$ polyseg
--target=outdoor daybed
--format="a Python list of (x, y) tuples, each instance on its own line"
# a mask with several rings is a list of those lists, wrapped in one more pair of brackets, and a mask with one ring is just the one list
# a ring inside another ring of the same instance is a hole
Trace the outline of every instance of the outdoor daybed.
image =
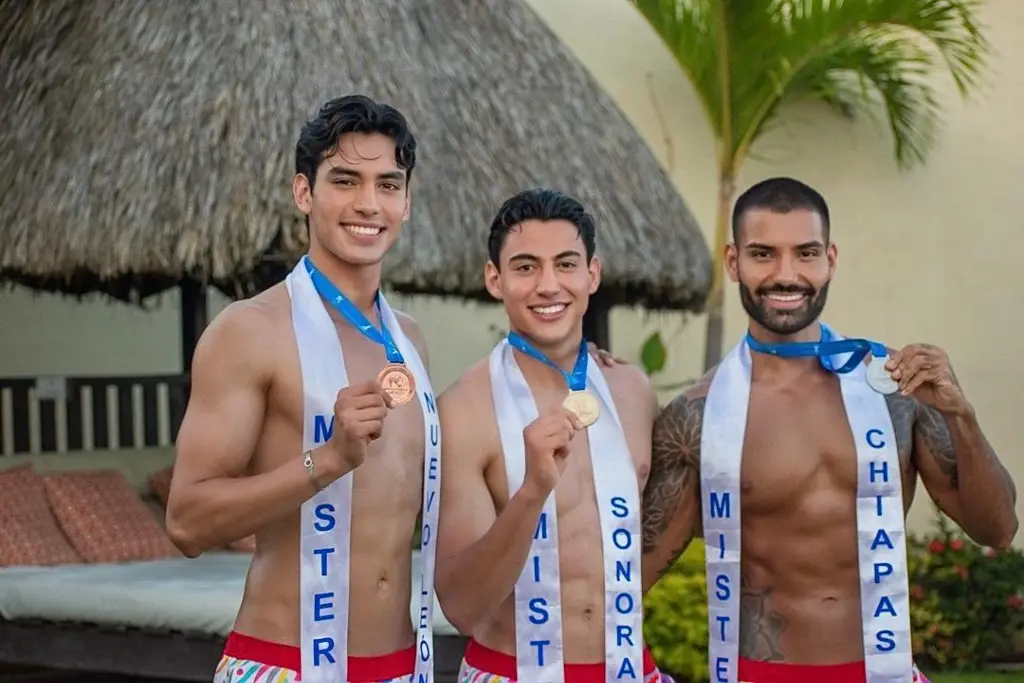
[[(239, 606), (250, 554), (227, 551), (206, 554), (194, 559), (182, 558), (118, 564), (83, 564), (52, 567), (12, 567), (0, 569), (0, 662), (83, 671), (119, 673), (194, 681), (210, 681)], [(439, 681), (456, 674), (466, 642), (445, 619), (435, 601), (435, 636), (436, 670)], [(418, 574), (418, 555), (414, 556), (413, 576)]]
[[(210, 682), (240, 604), (252, 547), (250, 538), (193, 559), (185, 558), (171, 543), (161, 523), (174, 449), (146, 449), (115, 457), (110, 453), (0, 458), (0, 677), (5, 665), (37, 667)], [(438, 683), (454, 680), (466, 642), (447, 622), (435, 600), (435, 651)], [(413, 552), (413, 596), (417, 596), (419, 552)], [(410, 604), (410, 616), (419, 608)]]

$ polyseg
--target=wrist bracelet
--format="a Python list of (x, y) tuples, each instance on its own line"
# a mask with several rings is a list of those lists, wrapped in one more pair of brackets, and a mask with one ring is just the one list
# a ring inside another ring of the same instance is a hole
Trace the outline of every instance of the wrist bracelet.
[(320, 492), (325, 489), (317, 482), (315, 464), (313, 458), (312, 451), (307, 451), (304, 453), (303, 464), (307, 472), (314, 485)]

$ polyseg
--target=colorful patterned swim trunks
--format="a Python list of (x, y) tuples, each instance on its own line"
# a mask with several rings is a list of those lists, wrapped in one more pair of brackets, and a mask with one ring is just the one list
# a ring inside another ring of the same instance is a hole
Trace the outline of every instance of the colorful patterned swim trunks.
[[(233, 632), (229, 635), (223, 655), (215, 671), (213, 683), (296, 683), (302, 680), (299, 670), (301, 666), (301, 650), (296, 647), (261, 640)], [(348, 657), (348, 683), (412, 683), (415, 655), (414, 647), (402, 651), (379, 657)]]
[[(513, 656), (492, 650), (471, 639), (468, 645), (458, 676), (458, 683), (516, 683), (516, 661)], [(595, 664), (566, 664), (564, 668), (564, 683), (605, 683), (606, 679), (605, 663)], [(661, 673), (657, 668), (649, 652), (645, 648), (644, 655), (644, 676), (643, 683), (674, 683), (670, 677)]]

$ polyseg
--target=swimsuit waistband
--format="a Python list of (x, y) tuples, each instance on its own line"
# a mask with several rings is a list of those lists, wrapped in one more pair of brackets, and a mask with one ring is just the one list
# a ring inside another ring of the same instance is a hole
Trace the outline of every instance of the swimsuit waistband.
[[(301, 668), (301, 648), (259, 639), (232, 631), (228, 636), (224, 651), (224, 655), (237, 659), (258, 662), (266, 665), (288, 669), (299, 673)], [(405, 676), (413, 673), (415, 669), (415, 647), (411, 646), (407, 649), (379, 656), (367, 657), (348, 656), (348, 680), (353, 683), (367, 683)]]
[[(465, 663), (479, 670), (515, 681), (518, 675), (516, 657), (485, 647), (472, 638), (468, 643), (465, 653)], [(600, 662), (583, 664), (565, 663), (564, 668), (564, 683), (606, 683), (606, 663)], [(655, 662), (649, 651), (645, 646), (643, 657), (643, 675), (647, 676), (656, 670)]]
[(814, 665), (764, 662), (740, 658), (738, 666), (738, 681), (745, 683), (820, 683), (826, 681), (830, 683), (866, 683), (865, 665), (863, 661), (858, 661), (833, 665)]

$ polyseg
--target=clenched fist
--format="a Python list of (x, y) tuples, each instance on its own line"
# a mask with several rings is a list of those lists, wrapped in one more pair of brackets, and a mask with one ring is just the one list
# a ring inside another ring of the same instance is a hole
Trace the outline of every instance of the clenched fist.
[(583, 429), (583, 425), (573, 413), (560, 406), (554, 411), (535, 420), (524, 429), (526, 468), (524, 484), (528, 484), (545, 497), (554, 489), (565, 467), (571, 440), (577, 431)]
[(381, 436), (384, 421), (391, 403), (390, 398), (375, 381), (366, 381), (361, 383), (348, 386), (340, 390), (337, 396), (334, 408), (334, 428), (329, 450), (332, 456), (338, 458), (337, 464), (343, 472), (351, 471), (363, 463), (369, 443)]

